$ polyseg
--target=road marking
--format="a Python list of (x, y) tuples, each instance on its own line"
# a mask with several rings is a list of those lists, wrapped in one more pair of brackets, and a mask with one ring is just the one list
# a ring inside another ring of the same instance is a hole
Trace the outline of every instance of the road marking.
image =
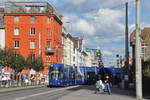
[(49, 91), (39, 93), (31, 95), (21, 97), (13, 99), (14, 100), (21, 100), (33, 97), (41, 95), (50, 93), (62, 90), (65, 90), (77, 87), (79, 86), (73, 86), (71, 87), (63, 88)]

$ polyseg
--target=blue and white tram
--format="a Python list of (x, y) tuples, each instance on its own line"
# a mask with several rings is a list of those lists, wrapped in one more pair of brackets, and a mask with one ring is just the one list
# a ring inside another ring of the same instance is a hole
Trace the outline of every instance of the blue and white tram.
[(61, 86), (74, 85), (75, 83), (75, 70), (74, 72), (73, 67), (68, 66), (64, 66), (64, 64), (51, 64), (49, 68), (49, 86)]

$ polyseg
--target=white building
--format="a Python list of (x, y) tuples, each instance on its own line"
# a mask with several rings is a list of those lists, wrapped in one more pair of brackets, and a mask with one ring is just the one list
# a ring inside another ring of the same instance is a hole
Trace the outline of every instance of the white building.
[(62, 52), (63, 52), (62, 57), (62, 63), (66, 65), (73, 66), (74, 62), (73, 64), (74, 49), (74, 42), (72, 36), (68, 33), (64, 27), (63, 26), (62, 39), (62, 49), (63, 47)]
[(86, 66), (90, 67), (91, 65), (92, 67), (92, 55), (90, 51), (86, 51), (87, 57), (86, 61), (87, 59), (86, 64)]
[(77, 38), (79, 37), (74, 37), (74, 51), (73, 62), (74, 64), (72, 65), (79, 66), (88, 66), (86, 65), (87, 59), (87, 55), (85, 51), (84, 53), (82, 46), (83, 48), (82, 43), (82, 39)]
[(0, 9), (0, 48), (5, 48), (5, 34), (4, 21), (3, 16), (4, 16), (1, 11)]
[(67, 58), (66, 56), (67, 60), (67, 65), (73, 66), (73, 56), (74, 50), (73, 52), (74, 48), (74, 44), (72, 36), (68, 33), (67, 36), (66, 46), (66, 50)]
[(5, 48), (5, 29), (4, 28), (0, 28), (0, 48)]

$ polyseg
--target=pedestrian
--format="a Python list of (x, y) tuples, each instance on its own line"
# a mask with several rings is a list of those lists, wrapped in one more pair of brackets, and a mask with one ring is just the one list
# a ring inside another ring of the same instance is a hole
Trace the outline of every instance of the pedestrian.
[(110, 83), (110, 79), (108, 75), (105, 76), (104, 84), (105, 82), (105, 87), (109, 94), (110, 96), (111, 92)]
[(99, 92), (101, 92), (99, 93), (104, 92), (105, 86), (103, 83), (101, 79), (101, 76), (99, 74), (96, 84), (96, 89), (95, 93)]

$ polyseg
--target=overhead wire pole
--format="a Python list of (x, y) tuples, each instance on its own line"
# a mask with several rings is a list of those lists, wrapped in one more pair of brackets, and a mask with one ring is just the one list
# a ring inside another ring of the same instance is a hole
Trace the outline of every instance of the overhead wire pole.
[(126, 59), (125, 64), (125, 71), (124, 76), (125, 74), (124, 78), (125, 76), (125, 85), (124, 83), (125, 89), (128, 89), (129, 87), (129, 81), (128, 83), (129, 79), (129, 54), (128, 41), (128, 2), (125, 3), (126, 7), (126, 11), (125, 11), (126, 13), (126, 17), (125, 21), (126, 19), (125, 23), (126, 21), (125, 32), (125, 55)]
[(141, 56), (140, 58), (141, 50), (141, 44), (140, 37), (141, 33), (140, 24), (140, 18), (141, 10), (140, 6), (141, 4), (141, 0), (136, 0), (136, 43), (135, 47), (136, 49), (135, 53), (136, 59), (135, 57), (136, 61), (136, 96), (138, 100), (142, 100), (142, 75), (141, 60)]

